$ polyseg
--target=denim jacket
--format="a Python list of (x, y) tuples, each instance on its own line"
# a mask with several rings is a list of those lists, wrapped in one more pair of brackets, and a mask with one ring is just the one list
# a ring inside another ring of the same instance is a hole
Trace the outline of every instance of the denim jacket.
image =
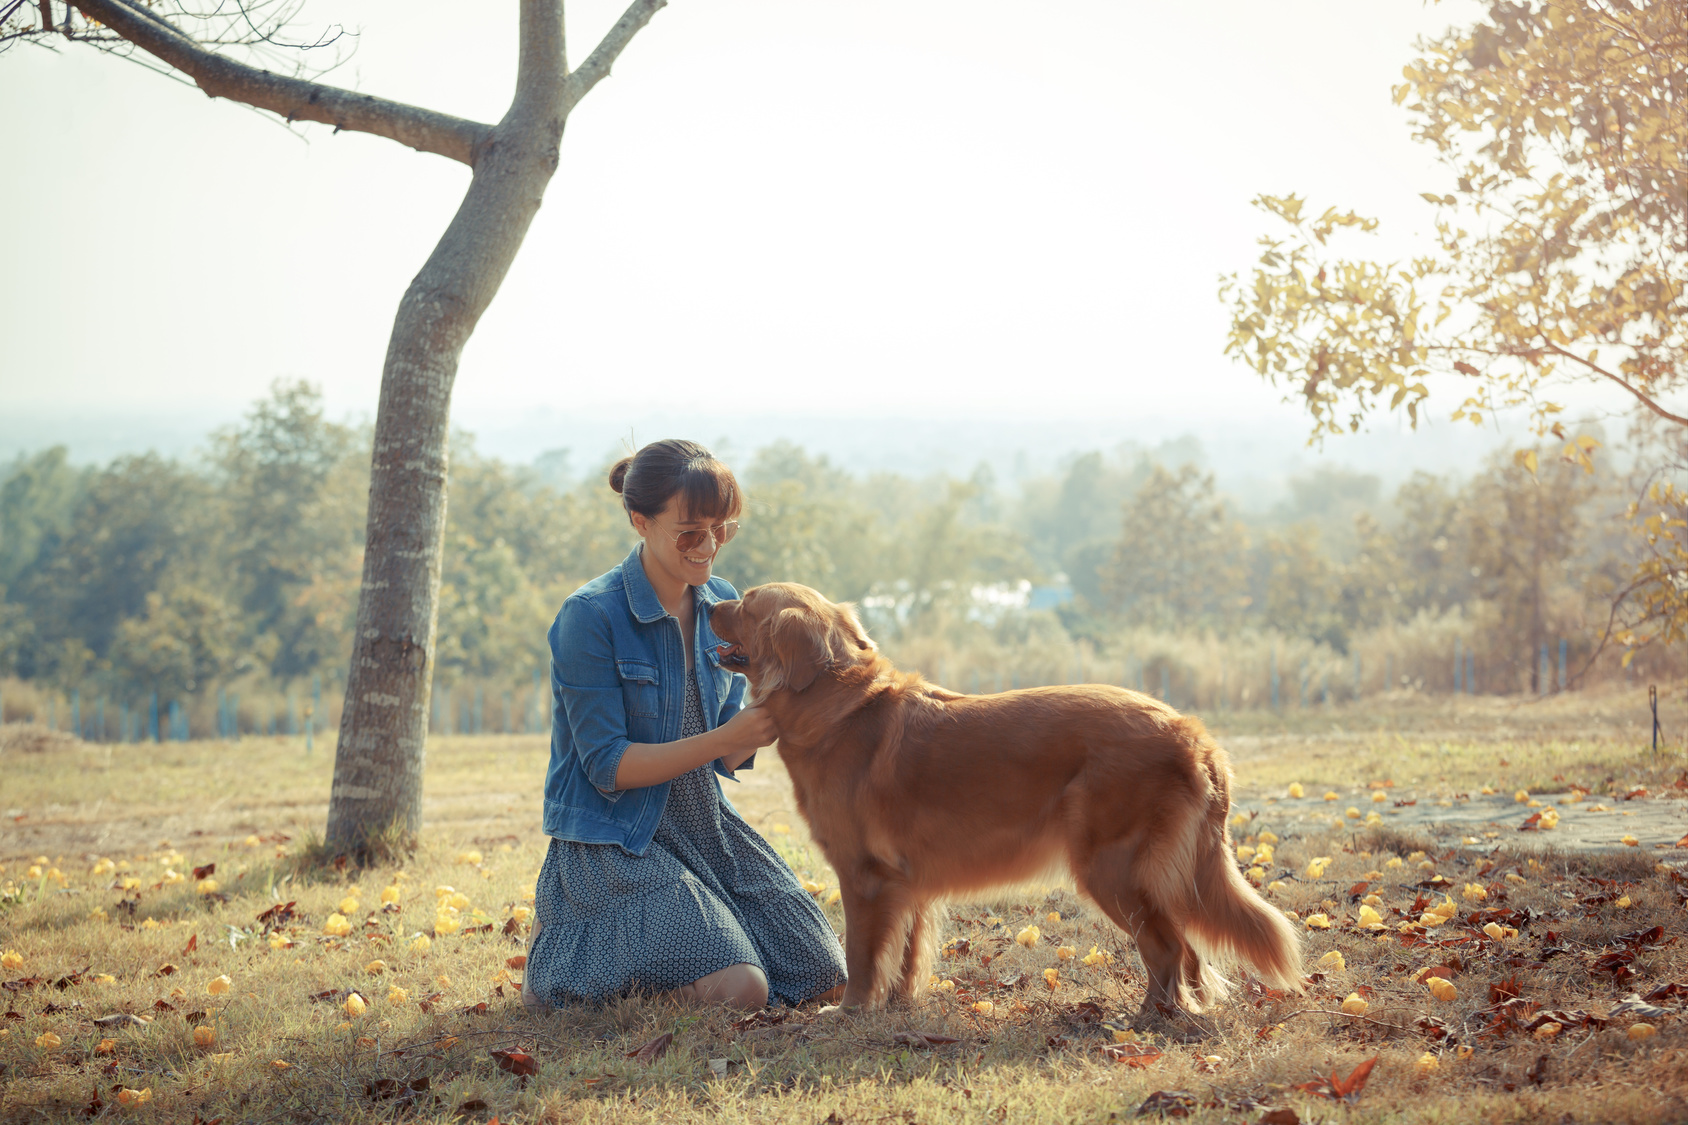
[[(645, 854), (663, 814), (671, 782), (621, 791), (613, 783), (629, 743), (656, 744), (679, 739), (685, 701), (685, 653), (678, 621), (663, 608), (643, 568), (640, 543), (617, 567), (580, 587), (567, 598), (549, 632), (553, 713), (551, 752), (544, 793), (543, 830), (547, 836), (576, 842), (618, 845), (635, 856)], [(693, 587), (695, 611), (694, 663), (705, 726), (713, 730), (743, 708), (747, 678), (720, 666), (717, 646), (722, 643), (709, 626), (709, 608), (738, 596), (731, 583), (713, 577), (706, 585)], [(717, 760), (716, 772), (731, 778)]]

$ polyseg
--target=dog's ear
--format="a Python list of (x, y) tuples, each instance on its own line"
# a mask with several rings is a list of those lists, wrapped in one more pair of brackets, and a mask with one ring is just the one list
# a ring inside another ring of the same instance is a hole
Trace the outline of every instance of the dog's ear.
[(811, 686), (822, 668), (831, 664), (825, 624), (807, 609), (792, 607), (778, 611), (765, 625), (764, 642), (760, 647), (765, 654), (759, 691), (763, 698), (782, 687), (799, 692)]
[(830, 641), (835, 661), (848, 662), (850, 653), (840, 651), (840, 642), (852, 643), (859, 649), (870, 652), (877, 651), (877, 645), (869, 638), (851, 603), (834, 603), (835, 620)]

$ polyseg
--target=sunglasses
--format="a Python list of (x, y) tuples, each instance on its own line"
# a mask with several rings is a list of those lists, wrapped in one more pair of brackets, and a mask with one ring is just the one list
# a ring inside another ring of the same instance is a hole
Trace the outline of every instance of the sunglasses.
[(729, 520), (708, 528), (689, 530), (673, 533), (657, 524), (674, 542), (681, 553), (688, 553), (700, 547), (711, 537), (718, 546), (723, 546), (735, 536), (740, 525), (738, 520)]

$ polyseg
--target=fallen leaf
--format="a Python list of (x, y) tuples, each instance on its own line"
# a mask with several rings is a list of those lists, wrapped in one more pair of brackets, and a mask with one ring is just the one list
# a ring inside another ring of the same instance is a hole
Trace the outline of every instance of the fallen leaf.
[(915, 1031), (899, 1033), (894, 1036), (893, 1040), (894, 1044), (918, 1047), (947, 1045), (962, 1042), (959, 1038), (933, 1032)]
[(536, 1075), (538, 1071), (538, 1062), (532, 1055), (518, 1049), (509, 1051), (495, 1050), (490, 1052), (500, 1069), (520, 1078), (526, 1078)]
[(1197, 1103), (1196, 1097), (1188, 1092), (1179, 1090), (1161, 1090), (1151, 1093), (1136, 1111), (1136, 1116), (1144, 1116), (1154, 1112), (1164, 1116), (1182, 1117), (1189, 1115)]
[(632, 1058), (643, 1064), (648, 1064), (663, 1056), (671, 1047), (673, 1039), (673, 1032), (667, 1032), (658, 1036), (631, 1052), (628, 1052), (626, 1057)]
[(197, 933), (193, 933), (182, 951), (183, 955), (197, 951)]
[(1145, 1067), (1163, 1058), (1163, 1052), (1152, 1046), (1130, 1043), (1102, 1044), (1098, 1049), (1106, 1058), (1134, 1067)]
[(1377, 1055), (1356, 1065), (1346, 1078), (1338, 1078), (1334, 1070), (1328, 1077), (1322, 1077), (1306, 1083), (1298, 1084), (1292, 1087), (1320, 1096), (1352, 1102), (1361, 1092), (1378, 1060)]
[(207, 878), (214, 874), (216, 870), (216, 864), (212, 863), (206, 865), (194, 868), (192, 872), (192, 878), (197, 881)]

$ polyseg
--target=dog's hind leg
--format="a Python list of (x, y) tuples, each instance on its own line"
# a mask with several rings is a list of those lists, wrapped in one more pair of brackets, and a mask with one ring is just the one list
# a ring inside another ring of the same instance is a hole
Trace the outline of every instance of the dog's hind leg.
[(1193, 990), (1186, 987), (1191, 970), (1200, 981), (1201, 961), (1172, 920), (1149, 902), (1133, 875), (1134, 849), (1121, 843), (1098, 851), (1084, 870), (1076, 872), (1081, 889), (1121, 928), (1133, 936), (1148, 979), (1146, 994), (1137, 1021), (1150, 1023), (1187, 1017)]
[(914, 1001), (926, 987), (941, 927), (942, 911), (938, 905), (929, 900), (914, 905), (911, 911), (901, 967), (897, 981), (892, 990), (893, 998), (903, 1001)]

